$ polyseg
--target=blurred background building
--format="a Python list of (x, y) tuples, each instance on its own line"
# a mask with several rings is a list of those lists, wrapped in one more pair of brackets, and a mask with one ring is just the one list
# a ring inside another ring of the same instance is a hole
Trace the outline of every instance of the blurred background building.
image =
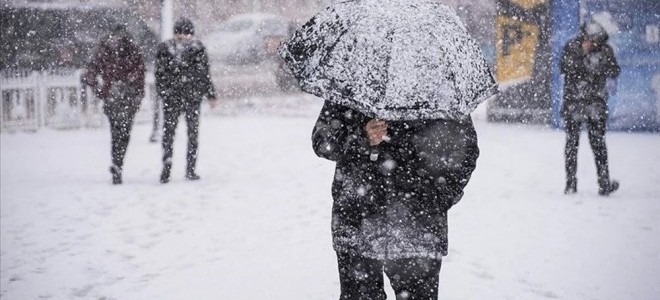
[[(275, 51), (279, 42), (291, 33), (294, 29), (334, 0), (27, 0), (0, 0), (1, 20), (0, 69), (26, 69), (37, 70), (81, 67), (98, 40), (113, 22), (126, 22), (140, 43), (148, 61), (153, 61), (155, 46), (161, 36), (161, 1), (172, 1), (173, 19), (186, 16), (195, 22), (197, 35), (207, 46), (211, 60), (213, 79), (222, 98), (241, 99), (247, 96), (297, 92), (295, 82), (282, 67)], [(492, 64), (503, 92), (487, 104), (488, 120), (541, 123), (562, 127), (558, 112), (561, 102), (563, 83), (558, 67), (559, 56), (564, 44), (576, 33), (579, 23), (592, 18), (602, 23), (612, 36), (610, 40), (622, 68), (620, 79), (610, 82), (610, 128), (621, 130), (660, 130), (660, 36), (660, 0), (436, 0), (454, 8), (477, 41), (486, 57)], [(17, 8), (27, 9), (29, 13), (16, 13)], [(7, 92), (3, 92), (3, 106), (8, 100)]]
[[(96, 42), (112, 24), (118, 21), (132, 23), (131, 32), (138, 39), (149, 62), (153, 60), (155, 44), (154, 39), (161, 39), (161, 18), (163, 3), (169, 2), (172, 6), (172, 19), (187, 17), (195, 23), (196, 34), (208, 47), (216, 83), (220, 91), (230, 97), (238, 97), (259, 92), (265, 88), (270, 92), (273, 88), (287, 91), (295, 89), (293, 80), (287, 77), (286, 70), (281, 70), (275, 52), (277, 45), (299, 25), (329, 4), (330, 0), (105, 0), (0, 0), (3, 17), (3, 40), (9, 41), (2, 46), (5, 54), (0, 60), (0, 69), (11, 68), (45, 69), (67, 67), (81, 67), (89, 56)], [(491, 0), (450, 0), (442, 2), (454, 7), (478, 41), (491, 61), (494, 56), (494, 31), (495, 3)]]
[(610, 36), (608, 43), (612, 46), (622, 71), (619, 77), (608, 82), (609, 129), (639, 131), (660, 131), (660, 1), (656, 0), (497, 0), (497, 15), (495, 23), (496, 37), (496, 75), (502, 93), (488, 105), (488, 119), (499, 121), (511, 121), (550, 124), (560, 128), (564, 124), (559, 115), (563, 92), (563, 80), (559, 68), (559, 60), (566, 42), (577, 34), (579, 25), (591, 19), (601, 24)]
[[(235, 15), (248, 13), (263, 12), (281, 15), (297, 22), (305, 20), (332, 2), (332, 0), (173, 0), (175, 17), (184, 16), (191, 19), (200, 25), (200, 34), (205, 34), (217, 24)], [(122, 6), (132, 8), (140, 14), (153, 30), (159, 30), (161, 0), (0, 0), (1, 6), (14, 5), (38, 4), (49, 5), (66, 5), (71, 6), (82, 5), (91, 6), (95, 5), (112, 6)], [(493, 23), (495, 15), (495, 0), (436, 0), (455, 8), (476, 36), (484, 39), (491, 38), (494, 31)]]

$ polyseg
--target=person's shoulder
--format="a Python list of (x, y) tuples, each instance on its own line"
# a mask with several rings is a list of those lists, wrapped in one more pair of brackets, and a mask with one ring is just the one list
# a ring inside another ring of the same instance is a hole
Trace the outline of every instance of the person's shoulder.
[(571, 38), (566, 42), (565, 46), (569, 46), (576, 45), (580, 43), (580, 39), (577, 37), (573, 37)]
[(612, 46), (607, 43), (605, 43), (601, 46), (601, 50), (604, 52), (609, 53), (614, 53), (614, 51), (612, 47)]
[(578, 49), (580, 48), (581, 40), (577, 37), (573, 37), (565, 43), (564, 47), (564, 51), (566, 51)]
[(167, 40), (163, 42), (163, 43), (169, 47), (172, 47), (176, 45), (177, 44), (177, 40), (175, 38), (171, 38)]
[(159, 51), (166, 50), (174, 45), (174, 40), (172, 39), (168, 39), (168, 40), (160, 42), (157, 46), (157, 48)]
[(206, 49), (204, 45), (201, 40), (200, 40), (196, 38), (192, 38), (189, 43), (189, 47), (197, 51), (203, 51)]

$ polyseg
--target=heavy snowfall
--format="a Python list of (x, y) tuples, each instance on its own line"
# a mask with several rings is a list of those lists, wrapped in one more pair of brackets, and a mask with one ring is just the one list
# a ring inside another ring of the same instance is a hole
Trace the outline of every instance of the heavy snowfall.
[[(312, 30), (295, 31), (328, 4), (352, 1), (246, 0), (110, 0), (20, 0), (0, 2), (0, 161), (0, 299), (173, 299), (270, 299), (277, 300), (340, 299), (338, 260), (333, 247), (333, 184), (336, 163), (315, 155), (311, 134), (324, 103), (316, 94), (357, 110), (365, 103), (342, 103), (340, 97), (390, 99), (373, 111), (386, 110), (401, 99), (429, 93), (403, 117), (384, 114), (387, 121), (419, 120), (419, 108), (443, 96), (454, 99), (452, 84), (458, 78), (475, 89), (457, 113), (438, 112), (440, 105), (429, 108), (434, 118), (462, 120), (471, 115), (478, 140), (479, 156), (461, 200), (448, 211), (448, 254), (442, 258), (438, 299), (475, 300), (611, 299), (652, 300), (660, 298), (660, 79), (660, 6), (652, 0), (625, 1), (607, 0), (518, 0), (440, 1), (461, 38), (450, 41), (423, 33), (432, 21), (394, 34), (400, 24), (385, 29), (387, 19), (411, 19), (372, 0), (355, 1), (381, 10), (364, 9), (369, 14), (388, 14), (377, 22), (383, 36), (365, 34), (376, 22), (351, 10), (340, 11), (345, 23), (329, 9)], [(565, 146), (567, 138), (560, 110), (565, 76), (560, 74), (558, 54), (568, 40), (574, 37), (580, 23), (590, 18), (598, 22), (621, 67), (621, 77), (602, 82), (608, 116), (606, 140), (610, 178), (621, 185), (603, 195), (587, 131), (582, 129), (577, 157), (577, 193), (567, 193)], [(174, 17), (188, 17), (195, 25), (184, 28), (188, 39), (207, 52), (211, 84), (207, 84), (201, 105), (197, 165), (193, 178), (187, 166), (187, 120), (178, 118), (170, 175), (163, 181), (163, 119), (162, 88), (158, 86), (157, 44), (173, 36), (159, 32), (159, 26), (173, 26)], [(145, 61), (130, 140), (118, 183), (111, 155), (111, 127), (104, 113), (104, 99), (83, 79), (101, 39), (112, 41), (107, 31), (117, 29), (132, 43)], [(425, 56), (428, 44), (440, 49), (450, 44), (438, 57)], [(362, 22), (363, 31), (344, 36), (347, 25)], [(386, 278), (384, 286), (388, 299), (398, 299)], [(296, 63), (307, 81), (300, 84), (301, 75), (286, 68)], [(390, 48), (405, 52), (402, 60), (394, 61)], [(415, 12), (407, 1), (387, 0)], [(299, 58), (311, 53), (318, 65)], [(425, 64), (409, 64), (408, 57), (418, 58)], [(464, 55), (468, 39), (471, 58)], [(369, 42), (366, 47), (355, 41), (361, 38)], [(329, 33), (341, 33), (333, 41)]]

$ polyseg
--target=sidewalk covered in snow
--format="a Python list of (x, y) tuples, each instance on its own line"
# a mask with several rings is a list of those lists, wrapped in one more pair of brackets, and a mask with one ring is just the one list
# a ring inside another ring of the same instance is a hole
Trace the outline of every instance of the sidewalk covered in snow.
[[(250, 115), (207, 115), (201, 121), (199, 170), (201, 181), (191, 182), (184, 180), (185, 125), (178, 128), (172, 180), (168, 185), (159, 185), (161, 147), (147, 142), (151, 129), (149, 124), (136, 124), (129, 147), (122, 186), (111, 186), (109, 172), (109, 132), (107, 128), (70, 131), (42, 130), (36, 133), (2, 133), (0, 187), (0, 299), (338, 299), (339, 291), (337, 269), (330, 236), (330, 187), (334, 164), (316, 157), (311, 149), (310, 134), (318, 107), (312, 106), (298, 113)], [(584, 133), (579, 155), (578, 195), (564, 196), (563, 132), (543, 127), (499, 124), (476, 121), (481, 155), (462, 201), (450, 211), (450, 254), (443, 261), (440, 283), (440, 299), (655, 299), (660, 293), (660, 172), (660, 135), (612, 132), (607, 135), (612, 177), (621, 181), (621, 189), (609, 197), (598, 197), (595, 167)]]

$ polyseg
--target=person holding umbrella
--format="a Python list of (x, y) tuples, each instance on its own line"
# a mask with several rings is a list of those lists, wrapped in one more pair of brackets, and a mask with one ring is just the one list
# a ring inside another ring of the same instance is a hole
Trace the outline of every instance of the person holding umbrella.
[(292, 38), (281, 46), (280, 52), (303, 90), (323, 98), (325, 102), (312, 133), (313, 149), (318, 156), (337, 162), (331, 191), (333, 196), (332, 223), (333, 247), (337, 254), (341, 293), (340, 299), (385, 299), (383, 274), (388, 276), (398, 299), (437, 299), (439, 274), (443, 255), (447, 255), (447, 211), (459, 201), (475, 167), (479, 152), (476, 133), (470, 115), (476, 106), (496, 93), (498, 88), (489, 67), (479, 49), (454, 11), (445, 5), (433, 2), (390, 0), (364, 0), (336, 3), (316, 15), (295, 32)]
[[(128, 145), (134, 118), (144, 96), (145, 74), (145, 67), (142, 54), (124, 24), (116, 24), (111, 30), (109, 34), (102, 38), (99, 46), (86, 68), (85, 72), (81, 77), (81, 81), (93, 88), (97, 96), (103, 100), (103, 112), (109, 119), (111, 134), (111, 148), (112, 164), (110, 168), (113, 184), (121, 184), (124, 158)], [(100, 85), (98, 81), (99, 76), (103, 79)]]

